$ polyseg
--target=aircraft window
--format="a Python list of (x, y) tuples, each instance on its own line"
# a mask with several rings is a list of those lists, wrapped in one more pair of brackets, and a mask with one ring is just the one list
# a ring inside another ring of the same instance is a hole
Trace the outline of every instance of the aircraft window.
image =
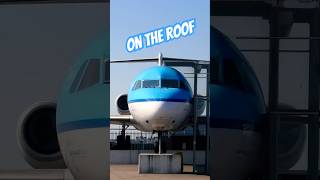
[(188, 87), (185, 83), (185, 82), (181, 80), (180, 83), (180, 89), (186, 89), (184, 90), (188, 89)]
[(244, 68), (243, 74), (243, 78), (248, 91), (248, 92), (256, 95), (260, 97), (259, 98), (263, 99), (263, 94), (261, 94), (262, 91), (260, 85), (259, 87), (259, 83), (258, 79), (256, 79), (255, 73), (247, 61), (243, 61), (242, 64), (243, 70)]
[(132, 90), (136, 90), (141, 88), (141, 80), (137, 80), (139, 81), (136, 81), (134, 85)]
[(240, 74), (237, 68), (237, 67), (233, 61), (226, 59), (224, 61), (223, 75), (224, 79), (224, 84), (227, 85), (235, 87), (241, 89), (243, 89), (243, 85), (242, 83)]
[(179, 81), (175, 80), (167, 80), (163, 79), (162, 81), (161, 79), (161, 87), (164, 88), (178, 88), (179, 86)]
[(105, 63), (104, 76), (105, 74), (104, 81), (106, 83), (110, 83), (110, 61), (106, 61)]
[(77, 73), (77, 74), (73, 82), (72, 83), (70, 90), (71, 93), (75, 91), (82, 75), (87, 63), (87, 60), (86, 62), (82, 64), (78, 72)]
[(144, 80), (143, 83), (143, 88), (159, 88), (159, 80)]
[(221, 61), (218, 60), (214, 58), (211, 58), (210, 67), (210, 83), (213, 84), (220, 84), (221, 82), (221, 73), (222, 71), (221, 72), (222, 67), (221, 69), (222, 64)]
[(88, 64), (87, 68), (83, 76), (79, 86), (78, 90), (81, 90), (91, 86), (99, 82), (100, 68), (100, 60), (98, 59), (93, 59), (89, 61)]

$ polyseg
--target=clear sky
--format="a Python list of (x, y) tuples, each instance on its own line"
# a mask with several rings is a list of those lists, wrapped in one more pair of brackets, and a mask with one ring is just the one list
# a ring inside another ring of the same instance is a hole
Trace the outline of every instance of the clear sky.
[[(110, 27), (110, 46), (111, 60), (126, 60), (144, 58), (157, 57), (160, 51), (164, 57), (170, 57), (194, 59), (209, 60), (209, 27), (210, 23), (209, 8), (209, 0), (138, 0), (134, 1), (130, 0), (111, 0)], [(196, 18), (196, 27), (192, 35), (151, 47), (134, 52), (129, 53), (125, 48), (127, 38), (133, 35), (142, 33), (166, 26), (173, 25), (177, 23), (192, 18)], [(142, 70), (157, 64), (154, 63), (128, 63), (126, 64), (111, 64), (110, 89), (111, 89), (110, 100), (111, 115), (117, 114), (115, 103), (116, 97), (123, 93), (127, 93), (130, 84), (134, 77), (139, 74)], [(184, 69), (184, 71), (190, 72), (191, 69)]]

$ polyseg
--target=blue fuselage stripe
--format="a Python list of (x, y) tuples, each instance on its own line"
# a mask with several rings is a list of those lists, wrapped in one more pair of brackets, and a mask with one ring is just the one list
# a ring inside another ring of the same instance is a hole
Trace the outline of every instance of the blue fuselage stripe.
[(191, 101), (191, 99), (187, 100), (189, 99), (175, 99), (159, 98), (149, 98), (147, 99), (133, 99), (128, 101), (128, 103), (143, 102), (155, 101), (170, 102), (186, 102), (190, 103)]
[(90, 119), (74, 121), (60, 124), (57, 125), (57, 132), (59, 133), (69, 131), (82, 129), (97, 128), (103, 127), (108, 128), (109, 126), (109, 120), (105, 118), (100, 118), (102, 119)]

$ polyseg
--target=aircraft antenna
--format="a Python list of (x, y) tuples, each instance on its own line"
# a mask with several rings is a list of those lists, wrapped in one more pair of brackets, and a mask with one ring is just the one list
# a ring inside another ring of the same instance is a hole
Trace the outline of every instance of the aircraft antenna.
[(163, 57), (161, 51), (158, 56), (158, 65), (161, 66), (163, 65)]

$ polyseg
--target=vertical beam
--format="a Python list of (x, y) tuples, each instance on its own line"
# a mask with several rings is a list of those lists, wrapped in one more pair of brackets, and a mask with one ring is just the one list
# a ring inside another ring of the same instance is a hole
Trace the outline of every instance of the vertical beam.
[[(270, 48), (269, 57), (269, 99), (268, 106), (269, 104), (269, 109), (272, 110), (276, 109), (278, 105), (278, 101), (279, 81), (279, 39), (277, 38), (270, 38), (269, 43), (269, 50)], [(269, 23), (269, 33), (271, 37), (278, 37), (278, 29), (279, 29), (277, 20), (278, 13), (274, 13), (272, 17), (270, 18)]]
[(158, 150), (158, 154), (161, 154), (162, 152), (162, 146), (161, 148), (162, 144), (161, 146), (162, 142), (162, 132), (160, 131), (158, 131), (158, 145), (159, 143)]
[(124, 124), (122, 124), (121, 135), (125, 138), (126, 125)]
[(209, 171), (209, 166), (208, 162), (209, 156), (208, 154), (210, 149), (210, 138), (208, 128), (209, 128), (210, 116), (210, 97), (209, 93), (210, 75), (210, 70), (209, 66), (207, 66), (206, 71), (207, 71), (206, 74), (207, 77), (206, 78), (207, 81), (206, 86), (206, 117), (206, 135), (207, 139), (206, 144), (205, 163), (206, 170), (205, 171), (208, 176), (209, 174), (208, 169)]
[[(269, 101), (268, 103), (269, 111), (273, 111), (277, 109), (278, 103), (279, 81), (279, 39), (275, 38), (271, 38), (269, 44), (270, 51), (269, 56)], [(277, 149), (278, 139), (277, 135), (278, 129), (278, 117), (275, 115), (270, 115), (269, 124), (269, 139), (268, 166), (269, 164), (268, 171), (268, 180), (278, 180), (277, 173)], [(270, 28), (269, 33), (271, 37), (277, 37), (279, 33), (278, 34), (279, 29), (278, 25), (279, 23), (278, 14), (277, 10), (273, 14), (269, 21)]]
[[(309, 86), (308, 103), (308, 107), (310, 111), (319, 112), (319, 75), (320, 68), (319, 64), (320, 56), (320, 48), (319, 44), (320, 44), (318, 39), (310, 39), (309, 70)], [(308, 143), (308, 168), (309, 180), (318, 180), (318, 172), (319, 150), (319, 130), (318, 123), (319, 115), (312, 115), (309, 120)], [(320, 16), (319, 9), (315, 9), (313, 13), (313, 17), (310, 21), (310, 37), (320, 37)]]
[(196, 173), (196, 149), (197, 141), (196, 143), (197, 135), (197, 100), (197, 88), (198, 72), (197, 73), (198, 68), (198, 64), (194, 64), (194, 92), (193, 97), (194, 102), (193, 107), (193, 116), (194, 121), (193, 134), (193, 173)]

